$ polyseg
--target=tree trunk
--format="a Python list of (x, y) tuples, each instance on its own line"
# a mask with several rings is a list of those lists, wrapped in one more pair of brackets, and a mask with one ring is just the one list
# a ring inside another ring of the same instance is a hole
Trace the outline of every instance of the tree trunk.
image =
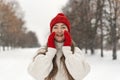
[(116, 48), (117, 41), (116, 38), (116, 24), (114, 24), (113, 31), (113, 60), (116, 60), (117, 59)]
[(101, 57), (104, 57), (103, 52), (103, 29), (101, 25)]

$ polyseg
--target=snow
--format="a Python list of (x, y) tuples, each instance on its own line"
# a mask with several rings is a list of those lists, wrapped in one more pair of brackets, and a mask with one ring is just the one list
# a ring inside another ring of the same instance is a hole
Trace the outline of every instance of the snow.
[(91, 56), (92, 55), (86, 55), (86, 57), (88, 61), (89, 62), (91, 67), (91, 71), (85, 79), (86, 80), (120, 80), (120, 75), (119, 77), (120, 71), (120, 54), (119, 55), (120, 52), (120, 51), (116, 52), (119, 54), (118, 56), (118, 59), (116, 60), (112, 60), (112, 51), (104, 51), (104, 56), (102, 59), (100, 56), (100, 51), (96, 51), (96, 54)]
[[(0, 51), (0, 80), (35, 80), (28, 74), (27, 69), (27, 68), (29, 64), (32, 60), (32, 58), (35, 54), (38, 49), (39, 48), (28, 48), (26, 49), (17, 49), (9, 51)], [(85, 54), (85, 57), (89, 64), (90, 64), (91, 68), (91, 69), (90, 73), (86, 76), (84, 80), (120, 80), (119, 73), (120, 75), (120, 51), (117, 51), (118, 59), (116, 60), (112, 60), (112, 52), (110, 51), (104, 51), (104, 56), (102, 59), (100, 56), (100, 51), (98, 50), (96, 50), (95, 55), (91, 55), (88, 51), (88, 54)]]
[(0, 52), (0, 80), (35, 80), (31, 78), (27, 72), (27, 67), (31, 61), (32, 59), (32, 57), (37, 50), (38, 49), (18, 49), (9, 51), (2, 52), (4, 51)]

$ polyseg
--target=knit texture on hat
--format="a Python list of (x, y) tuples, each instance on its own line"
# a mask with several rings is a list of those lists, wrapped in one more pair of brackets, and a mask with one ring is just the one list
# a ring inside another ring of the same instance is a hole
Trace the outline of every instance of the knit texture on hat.
[(62, 13), (58, 13), (57, 16), (52, 19), (50, 23), (50, 29), (51, 33), (52, 31), (53, 26), (57, 23), (63, 23), (67, 26), (69, 33), (70, 31), (70, 23), (67, 17)]

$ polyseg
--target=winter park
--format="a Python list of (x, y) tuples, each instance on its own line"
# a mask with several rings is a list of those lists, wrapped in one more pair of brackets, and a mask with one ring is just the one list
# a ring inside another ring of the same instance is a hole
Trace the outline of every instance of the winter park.
[[(28, 71), (28, 67), (32, 62), (36, 60), (37, 61), (40, 56), (38, 55), (37, 54), (41, 47), (45, 46), (47, 44), (48, 48), (51, 47), (53, 48), (52, 52), (54, 52), (57, 48), (54, 43), (51, 39), (54, 34), (52, 34), (51, 30), (56, 30), (56, 28), (52, 27), (52, 29), (50, 24), (52, 17), (53, 19), (54, 16), (57, 20), (59, 16), (55, 17), (56, 15), (57, 13), (61, 12), (65, 14), (70, 21), (71, 26), (69, 27), (68, 28), (69, 24), (65, 24), (68, 26), (67, 27), (68, 32), (64, 33), (64, 34), (58, 35), (57, 32), (55, 33), (58, 37), (59, 38), (55, 37), (56, 41), (62, 39), (62, 36), (64, 35), (66, 41), (67, 38), (66, 45), (64, 40), (63, 46), (71, 46), (72, 40), (73, 39), (76, 45), (81, 50), (82, 54), (84, 57), (77, 57), (76, 60), (82, 60), (82, 58), (84, 58), (87, 63), (88, 63), (90, 67), (90, 71), (88, 73), (82, 80), (120, 80), (120, 25), (120, 0), (45, 0), (41, 1), (25, 0), (0, 0), (0, 80), (41, 80), (40, 78), (36, 79), (31, 76)], [(68, 65), (67, 68), (69, 67), (70, 63), (67, 64), (67, 60), (72, 63), (74, 59), (78, 54), (80, 56), (79, 53), (74, 56), (72, 56), (73, 59), (71, 61), (71, 57), (67, 57), (63, 50), (63, 53), (64, 57), (59, 59), (62, 61), (62, 60), (66, 60), (65, 64)], [(75, 72), (79, 79), (79, 71)], [(74, 64), (77, 62), (74, 62), (72, 66), (77, 65), (81, 63)], [(40, 60), (46, 61), (46, 57), (45, 60), (42, 57)], [(75, 79), (68, 78), (68, 80), (73, 80)], [(45, 66), (49, 65), (49, 63), (46, 63)], [(59, 71), (60, 67), (58, 65), (58, 71)], [(79, 67), (75, 66), (76, 70)], [(85, 70), (86, 67), (81, 68)], [(64, 48), (67, 50), (70, 48)], [(47, 56), (53, 56), (51, 54)], [(71, 72), (68, 69), (68, 73)], [(75, 74), (71, 74), (73, 78), (73, 76)], [(37, 55), (39, 57), (34, 57)], [(66, 27), (62, 27), (65, 29)], [(38, 69), (36, 66), (36, 70)], [(50, 68), (49, 70), (46, 72), (49, 72)], [(72, 51), (75, 52), (75, 50)], [(52, 5), (50, 4), (53, 3)], [(54, 24), (57, 25), (59, 24)], [(67, 67), (63, 68), (64, 69)], [(53, 73), (54, 75), (54, 70)]]

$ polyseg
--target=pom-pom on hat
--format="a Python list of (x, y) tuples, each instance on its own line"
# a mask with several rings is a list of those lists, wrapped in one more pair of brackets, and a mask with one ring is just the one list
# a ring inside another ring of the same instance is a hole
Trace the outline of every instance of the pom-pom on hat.
[(70, 23), (67, 17), (62, 13), (58, 13), (57, 16), (52, 19), (50, 23), (50, 29), (51, 33), (52, 31), (53, 26), (57, 23), (63, 23), (67, 26), (69, 33), (70, 31)]

